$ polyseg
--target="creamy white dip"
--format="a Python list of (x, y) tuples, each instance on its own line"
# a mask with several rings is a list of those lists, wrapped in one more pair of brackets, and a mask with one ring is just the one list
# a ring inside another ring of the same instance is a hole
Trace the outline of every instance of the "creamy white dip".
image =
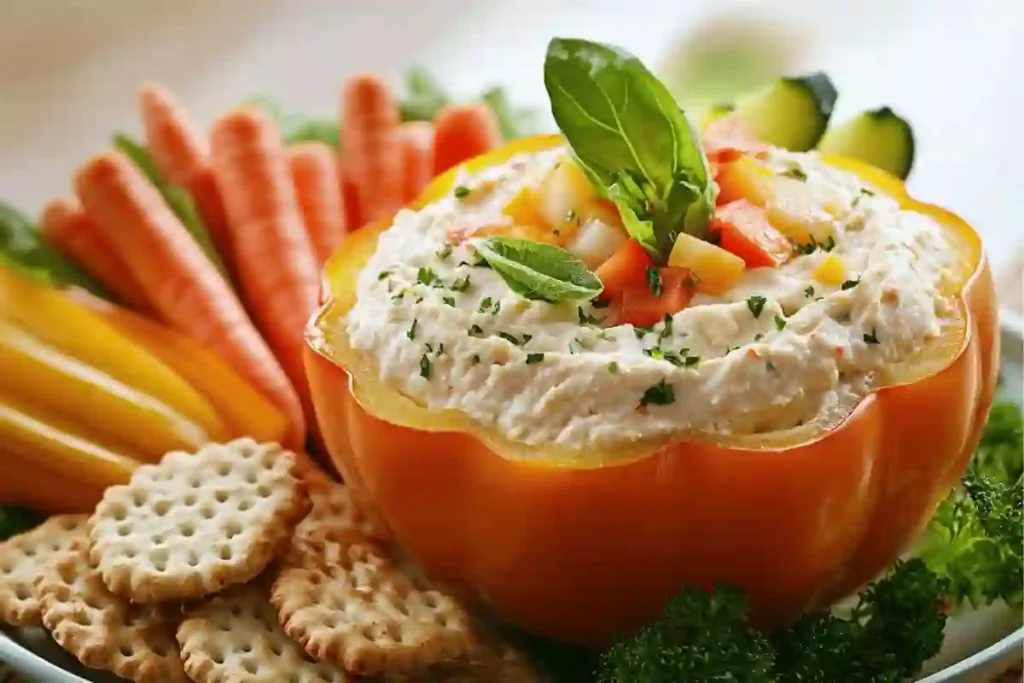
[[(780, 268), (748, 269), (736, 287), (723, 296), (697, 295), (689, 307), (647, 332), (626, 324), (604, 328), (581, 320), (602, 320), (611, 313), (586, 301), (554, 304), (521, 298), (492, 269), (476, 266), (472, 240), (450, 247), (447, 230), (502, 222), (502, 208), (524, 184), (532, 184), (561, 157), (562, 149), (517, 157), (505, 165), (459, 179), (457, 186), (488, 189), (478, 201), (450, 196), (419, 211), (400, 211), (358, 280), (357, 302), (343, 321), (351, 346), (366, 353), (378, 366), (381, 379), (431, 410), (455, 409), (517, 441), (532, 444), (556, 443), (568, 447), (604, 446), (677, 432), (751, 433), (791, 427), (869, 389), (878, 370), (907, 357), (940, 331), (941, 322), (952, 310), (937, 285), (953, 263), (952, 250), (940, 226), (924, 215), (901, 210), (893, 199), (868, 192), (857, 177), (822, 164), (815, 155), (774, 152), (766, 164), (780, 172), (798, 163), (811, 191), (800, 206), (782, 207), (834, 223), (835, 245), (830, 253), (841, 256), (853, 285), (829, 286), (817, 281), (811, 273), (829, 254), (822, 249), (796, 257)], [(666, 405), (639, 405), (645, 392), (662, 381), (671, 387), (676, 400)], [(658, 350), (693, 359), (685, 367), (661, 358)]]

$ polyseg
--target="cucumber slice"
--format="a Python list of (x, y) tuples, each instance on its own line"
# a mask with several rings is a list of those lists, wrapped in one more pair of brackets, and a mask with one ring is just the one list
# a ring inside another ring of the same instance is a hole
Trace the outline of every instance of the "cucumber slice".
[(887, 106), (876, 110), (862, 112), (848, 121), (827, 131), (818, 145), (819, 152), (856, 158), (904, 179), (908, 177), (913, 166), (915, 145), (912, 129), (909, 123)]
[(739, 103), (734, 113), (747, 123), (763, 142), (793, 151), (804, 151), (814, 148), (826, 130), (838, 95), (836, 90), (828, 76), (821, 71), (800, 77), (779, 79), (765, 89), (746, 98)]

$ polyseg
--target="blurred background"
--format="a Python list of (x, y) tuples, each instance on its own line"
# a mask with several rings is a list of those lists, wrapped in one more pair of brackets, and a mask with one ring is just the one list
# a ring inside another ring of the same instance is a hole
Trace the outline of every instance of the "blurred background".
[(0, 0), (0, 197), (35, 213), (46, 199), (66, 189), (74, 164), (100, 148), (115, 129), (136, 130), (135, 91), (147, 78), (164, 83), (204, 119), (252, 94), (266, 94), (294, 110), (335, 111), (339, 81), (353, 70), (379, 70), (397, 81), (405, 66), (420, 63), (456, 94), (472, 94), (491, 84), (505, 85), (516, 102), (544, 106), (541, 70), (545, 44), (552, 35), (571, 35), (619, 43), (653, 66), (686, 104), (707, 96), (717, 99), (780, 74), (827, 70), (840, 92), (834, 121), (886, 103), (914, 124), (918, 155), (910, 183), (917, 196), (937, 200), (967, 217), (985, 237), (991, 258), (1009, 284), (1007, 298), (1020, 298), (1019, 251), (1024, 245), (1024, 230), (1015, 201), (1024, 186), (1024, 140), (1018, 124), (1024, 101), (1018, 66), (1024, 63), (1024, 2), (1013, 0), (860, 0), (851, 3), (834, 0), (616, 0), (490, 0), (478, 3), (450, 0), (63, 0), (36, 1)]

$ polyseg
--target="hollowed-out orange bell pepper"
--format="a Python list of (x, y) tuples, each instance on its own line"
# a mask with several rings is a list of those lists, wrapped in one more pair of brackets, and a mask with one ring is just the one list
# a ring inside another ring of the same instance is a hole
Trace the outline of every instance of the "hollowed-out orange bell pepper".
[[(790, 619), (806, 608), (827, 604), (856, 590), (896, 560), (963, 472), (978, 440), (994, 391), (998, 354), (995, 297), (989, 268), (976, 233), (952, 212), (911, 199), (897, 179), (846, 159), (829, 161), (859, 174), (905, 206), (937, 218), (957, 246), (961, 264), (945, 286), (958, 302), (958, 316), (917, 354), (889, 370), (881, 385), (842, 419), (769, 434), (715, 437), (687, 435), (600, 453), (523, 447), (457, 414), (430, 412), (382, 383), (371, 360), (347, 346), (340, 320), (355, 302), (355, 281), (386, 225), (369, 226), (351, 235), (325, 268), (324, 304), (308, 329), (307, 367), (320, 424), (332, 457), (359, 499), (373, 508), (400, 544), (430, 573), (485, 603), (506, 620), (548, 636), (598, 645), (657, 616), (666, 598), (685, 585), (735, 584), (748, 592), (756, 622), (765, 625)], [(469, 164), (476, 168), (557, 143), (551, 136), (513, 143)], [(428, 203), (451, 188), (451, 175), (440, 178), (416, 204)]]

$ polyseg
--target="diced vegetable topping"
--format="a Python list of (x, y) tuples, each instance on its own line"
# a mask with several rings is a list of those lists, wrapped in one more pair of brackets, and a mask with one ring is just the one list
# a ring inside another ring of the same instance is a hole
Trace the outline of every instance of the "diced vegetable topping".
[(652, 259), (643, 247), (635, 240), (629, 238), (612, 257), (608, 259), (597, 269), (595, 273), (604, 286), (604, 295), (610, 298), (621, 294), (624, 290), (642, 285), (647, 281), (648, 270), (653, 264)]
[(718, 231), (720, 235), (720, 246), (727, 251), (743, 259), (748, 268), (769, 267), (777, 267), (785, 263), (791, 256), (793, 250), (790, 241), (770, 224), (764, 209), (741, 199), (730, 203), (717, 209), (712, 224), (712, 231)]
[(670, 316), (686, 308), (694, 293), (694, 277), (690, 271), (682, 268), (668, 267), (657, 268), (661, 286), (661, 294), (655, 294), (646, 280), (623, 291), (618, 298), (618, 316), (620, 324), (629, 324), (639, 327), (647, 327), (663, 321), (666, 315)]
[(742, 275), (746, 266), (742, 258), (725, 250), (725, 249), (683, 233), (678, 236), (676, 243), (669, 257), (669, 265), (678, 269), (685, 269), (692, 273), (699, 281), (698, 288), (711, 294), (720, 294), (731, 288)]
[(822, 261), (813, 272), (813, 277), (823, 283), (837, 287), (844, 283), (846, 279), (846, 268), (841, 258), (835, 254), (829, 254)]

